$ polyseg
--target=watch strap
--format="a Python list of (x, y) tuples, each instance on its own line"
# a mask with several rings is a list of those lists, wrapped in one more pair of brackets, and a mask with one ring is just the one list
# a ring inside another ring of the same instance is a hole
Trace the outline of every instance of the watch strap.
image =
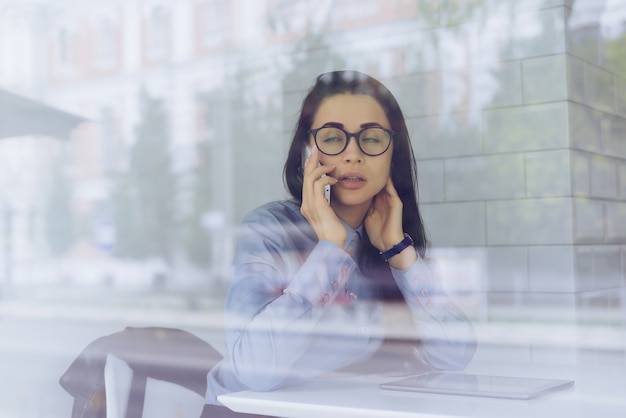
[(398, 254), (408, 247), (413, 245), (413, 241), (411, 237), (406, 233), (404, 239), (397, 244), (392, 247), (388, 250), (380, 253), (381, 256), (384, 260), (386, 262), (392, 257)]

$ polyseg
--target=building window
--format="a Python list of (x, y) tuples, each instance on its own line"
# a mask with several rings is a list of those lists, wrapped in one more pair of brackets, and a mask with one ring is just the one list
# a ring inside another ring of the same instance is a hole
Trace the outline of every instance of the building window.
[(98, 22), (96, 30), (96, 67), (102, 69), (107, 69), (111, 68), (115, 65), (117, 48), (116, 47), (117, 42), (116, 27), (113, 21), (107, 18), (108, 19), (103, 19)]
[(68, 74), (74, 72), (76, 69), (76, 52), (75, 37), (72, 31), (66, 27), (60, 27), (56, 33), (55, 42), (55, 62), (56, 72), (59, 74)]
[(226, 40), (227, 22), (227, 3), (222, 0), (206, 0), (201, 4), (200, 13), (200, 35), (202, 46), (208, 48), (218, 46)]
[(155, 5), (149, 11), (147, 19), (146, 38), (147, 56), (149, 60), (158, 60), (163, 59), (166, 57), (169, 46), (170, 22), (170, 18), (168, 10), (163, 5)]

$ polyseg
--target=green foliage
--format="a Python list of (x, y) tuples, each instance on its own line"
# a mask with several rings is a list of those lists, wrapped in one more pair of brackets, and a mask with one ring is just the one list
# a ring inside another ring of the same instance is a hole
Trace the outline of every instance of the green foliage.
[(71, 205), (72, 199), (72, 188), (70, 180), (64, 171), (62, 161), (56, 161), (50, 168), (50, 172), (48, 192), (45, 209), (45, 235), (50, 249), (53, 255), (61, 255), (69, 249), (75, 238), (74, 229), (73, 214)]
[(623, 77), (626, 77), (626, 34), (625, 34), (617, 38), (606, 42), (606, 53), (607, 61), (611, 68), (616, 72)]
[(182, 248), (188, 259), (195, 265), (205, 267), (211, 263), (210, 254), (210, 247), (211, 239), (210, 234), (202, 225), (202, 216), (208, 211), (212, 209), (211, 200), (212, 188), (210, 164), (210, 160), (212, 148), (209, 143), (204, 142), (197, 145), (196, 153), (197, 157), (197, 162), (196, 166), (192, 172), (191, 209), (189, 215), (183, 220), (181, 235)]
[(143, 90), (141, 96), (142, 119), (136, 130), (136, 140), (130, 151), (129, 166), (128, 172), (118, 177), (114, 197), (114, 214), (117, 240), (115, 254), (122, 257), (140, 258), (147, 257), (159, 257), (167, 261), (171, 259), (175, 221), (175, 178), (171, 171), (171, 165), (168, 116), (161, 100), (152, 98)]
[[(430, 20), (437, 19), (441, 19), (444, 24), (451, 27), (463, 24), (470, 20), (483, 21), (488, 16), (489, 2), (482, 0), (469, 0), (437, 3), (433, 2), (424, 2), (420, 0), (418, 4), (422, 16)], [(495, 0), (491, 6), (496, 6), (502, 0)], [(439, 6), (439, 13), (436, 12), (435, 4)]]
[(130, 176), (125, 174), (119, 176), (116, 180), (116, 187), (112, 195), (116, 236), (115, 255), (130, 258), (142, 258), (148, 255), (145, 250), (147, 246), (144, 242), (143, 225), (141, 221), (134, 191)]

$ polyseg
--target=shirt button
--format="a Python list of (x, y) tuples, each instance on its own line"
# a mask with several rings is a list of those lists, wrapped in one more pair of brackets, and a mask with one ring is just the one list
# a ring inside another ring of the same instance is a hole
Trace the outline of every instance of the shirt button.
[(333, 281), (332, 284), (332, 288), (333, 290), (337, 290), (338, 286), (338, 282), (337, 281)]
[(420, 292), (423, 297), (425, 297), (429, 295), (429, 294), (428, 290), (424, 288), (425, 289), (420, 290), (422, 291)]
[(349, 295), (349, 300), (352, 301), (356, 300), (357, 299), (357, 295), (352, 292), (350, 292)]
[(418, 276), (414, 276), (412, 280), (413, 280), (414, 283), (419, 283), (420, 281), (420, 277)]
[(325, 294), (322, 299), (322, 301), (325, 305), (326, 304), (330, 301), (330, 296), (329, 294)]

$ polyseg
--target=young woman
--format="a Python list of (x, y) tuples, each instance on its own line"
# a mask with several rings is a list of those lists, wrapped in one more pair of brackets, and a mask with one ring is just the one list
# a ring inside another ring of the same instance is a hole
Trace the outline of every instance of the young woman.
[[(379, 349), (386, 334), (382, 315), (385, 300), (402, 300), (408, 305), (419, 341), (413, 353), (426, 366), (442, 369), (460, 369), (472, 359), (475, 346), (473, 330), (465, 315), (446, 296), (439, 280), (424, 260), (427, 240), (416, 197), (417, 184), (415, 162), (406, 125), (400, 107), (388, 89), (375, 79), (355, 71), (338, 71), (320, 75), (304, 100), (284, 169), (284, 180), (293, 199), (268, 204), (250, 212), (242, 222), (225, 309), (227, 352), (225, 359), (208, 374), (207, 403), (218, 405), (217, 396), (223, 393), (247, 389), (263, 391), (277, 388), (287, 383), (328, 373), (368, 359)], [(330, 185), (330, 203), (324, 194)]]

